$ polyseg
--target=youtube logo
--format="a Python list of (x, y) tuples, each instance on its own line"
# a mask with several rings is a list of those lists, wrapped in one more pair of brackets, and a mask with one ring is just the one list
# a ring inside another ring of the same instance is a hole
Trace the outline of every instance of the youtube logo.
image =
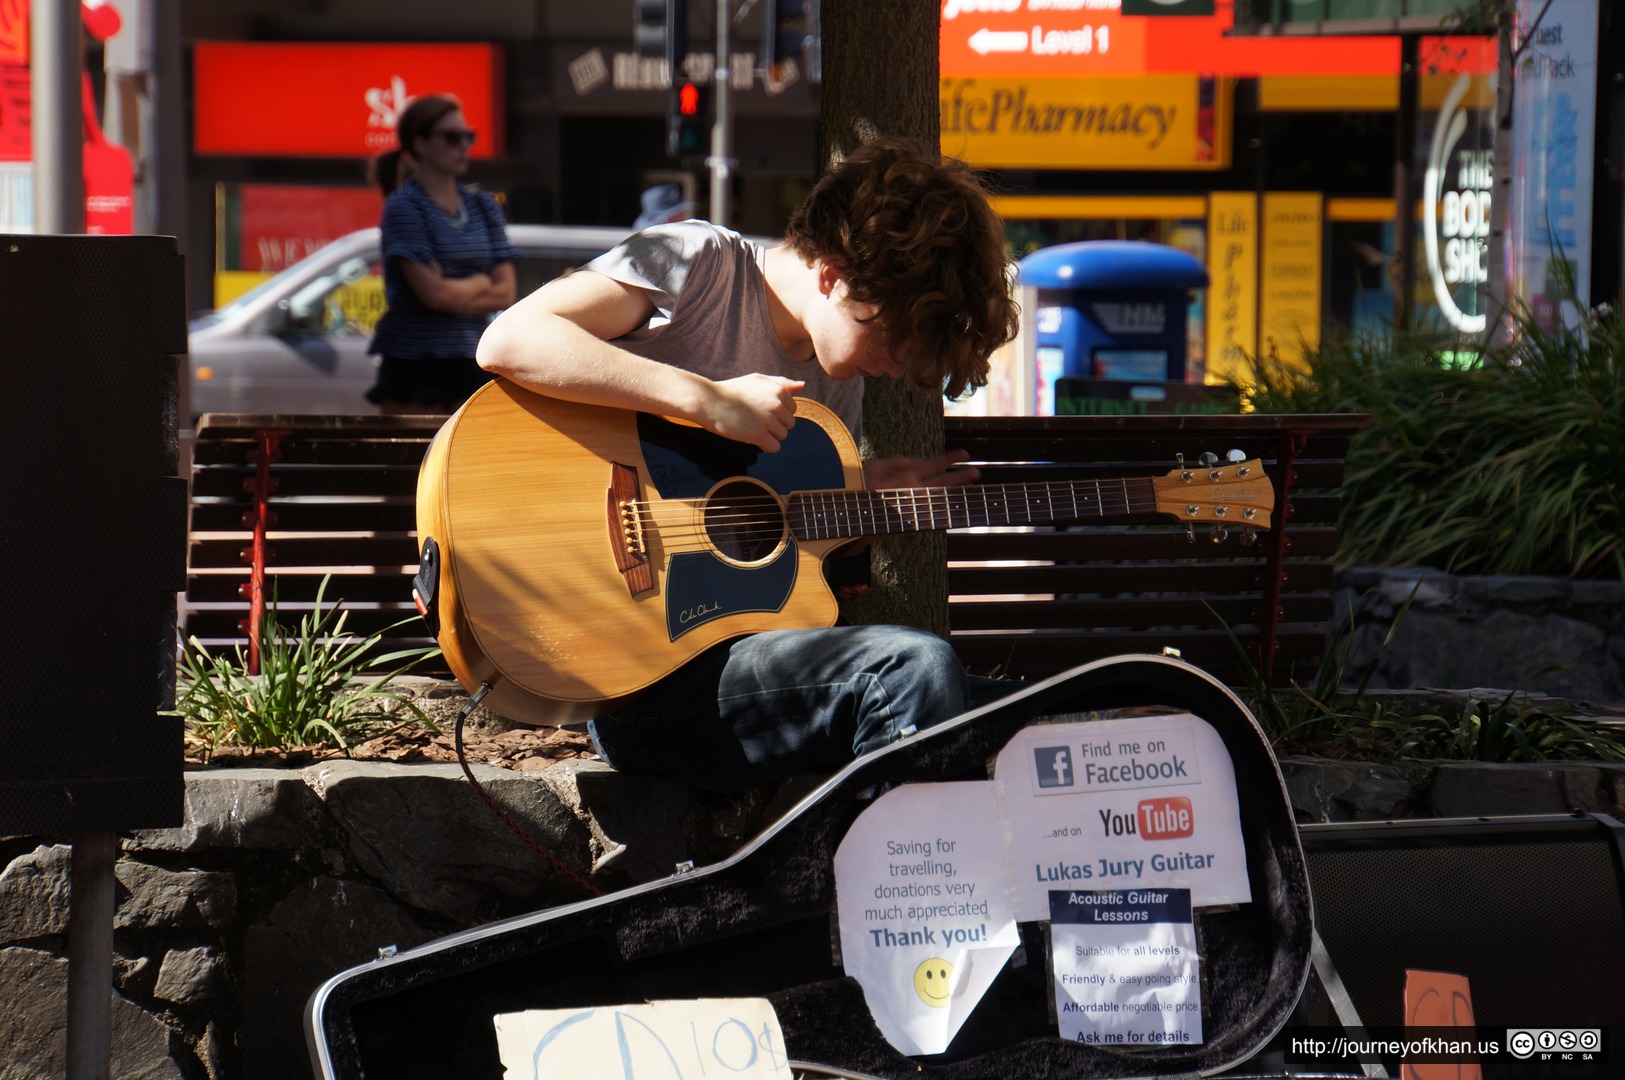
[(1137, 808), (1138, 832), (1142, 839), (1153, 840), (1180, 838), (1192, 835), (1194, 828), (1194, 817), (1190, 799), (1183, 797), (1164, 797), (1140, 801)]

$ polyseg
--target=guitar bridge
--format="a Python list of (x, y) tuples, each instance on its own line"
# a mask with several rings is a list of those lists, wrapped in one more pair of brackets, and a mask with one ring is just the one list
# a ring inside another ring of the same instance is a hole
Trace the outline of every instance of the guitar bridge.
[(654, 589), (654, 580), (645, 542), (643, 522), (638, 509), (638, 477), (636, 469), (613, 462), (611, 483), (607, 492), (607, 519), (608, 533), (614, 560), (625, 581), (632, 597)]

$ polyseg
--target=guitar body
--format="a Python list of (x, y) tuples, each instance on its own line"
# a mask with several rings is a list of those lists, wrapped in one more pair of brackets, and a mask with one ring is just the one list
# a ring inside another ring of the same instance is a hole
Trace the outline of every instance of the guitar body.
[[(779, 453), (768, 454), (690, 425), (643, 414), (560, 401), (498, 379), (482, 388), (443, 426), (424, 459), (417, 492), (418, 537), (438, 545), (440, 565), (434, 602), (439, 642), (451, 670), (468, 690), (489, 683), (488, 707), (521, 723), (554, 724), (587, 719), (636, 694), (719, 641), (764, 630), (830, 626), (838, 610), (821, 572), (822, 559), (845, 539), (797, 540), (783, 521), (783, 496), (804, 489), (862, 489), (862, 471), (856, 447), (840, 421), (816, 401), (799, 400), (797, 420)], [(729, 507), (749, 508), (748, 521), (729, 516)]]

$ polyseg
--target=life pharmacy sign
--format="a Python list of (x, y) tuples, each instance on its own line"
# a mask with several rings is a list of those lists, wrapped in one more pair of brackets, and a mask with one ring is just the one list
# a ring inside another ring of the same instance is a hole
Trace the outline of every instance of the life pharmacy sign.
[(1018, 921), (1049, 919), (1049, 890), (1185, 888), (1196, 908), (1251, 901), (1233, 765), (1219, 732), (1194, 714), (1172, 715), (1033, 725), (1020, 731), (998, 755), (993, 784), (1006, 825)]
[(939, 82), (940, 138), (943, 151), (978, 166), (992, 168), (1219, 168), (1227, 163), (1219, 133), (1228, 131), (1228, 87), (1195, 75), (1149, 75), (1133, 79), (944, 77)]
[(1451, 84), (1437, 115), (1428, 151), (1422, 202), (1426, 266), (1438, 306), (1448, 325), (1465, 334), (1482, 333), (1487, 323), (1485, 314), (1468, 310), (1477, 306), (1478, 287), (1488, 279), (1488, 238), (1490, 230), (1493, 147), (1478, 109), (1467, 99), (1475, 84), (1472, 75), (1463, 73)]

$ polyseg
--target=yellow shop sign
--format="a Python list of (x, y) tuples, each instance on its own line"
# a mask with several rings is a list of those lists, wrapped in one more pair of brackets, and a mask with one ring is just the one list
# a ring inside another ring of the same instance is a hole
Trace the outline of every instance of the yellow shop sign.
[(955, 77), (940, 80), (941, 142), (943, 151), (981, 168), (1221, 168), (1229, 162), (1229, 81), (1188, 75), (1126, 77), (1015, 79)]

